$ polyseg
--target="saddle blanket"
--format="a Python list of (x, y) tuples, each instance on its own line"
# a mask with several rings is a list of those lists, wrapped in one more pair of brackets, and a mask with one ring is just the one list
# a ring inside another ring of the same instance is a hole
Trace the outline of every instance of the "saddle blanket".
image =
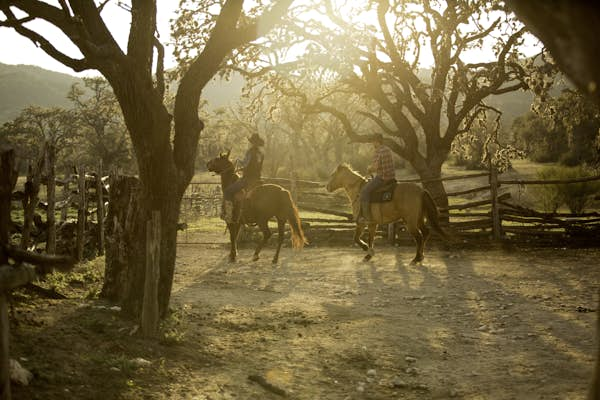
[(383, 186), (372, 193), (370, 197), (370, 203), (382, 203), (391, 201), (393, 198), (393, 194), (396, 184), (396, 180), (391, 182), (387, 183)]

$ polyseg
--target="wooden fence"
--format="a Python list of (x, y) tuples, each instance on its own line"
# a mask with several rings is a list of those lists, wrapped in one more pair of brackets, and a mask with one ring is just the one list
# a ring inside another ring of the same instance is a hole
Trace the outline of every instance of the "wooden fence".
[[(596, 176), (569, 180), (517, 180), (497, 174), (495, 168), (485, 172), (443, 177), (437, 179), (445, 184), (449, 206), (438, 210), (447, 222), (445, 226), (454, 234), (464, 238), (493, 239), (497, 240), (508, 237), (521, 236), (536, 238), (578, 237), (600, 229), (600, 212), (578, 213), (548, 213), (525, 207), (512, 197), (511, 190), (516, 186), (522, 189), (532, 185), (540, 185), (573, 184), (600, 180), (600, 176)], [(278, 184), (291, 191), (301, 213), (302, 221), (308, 226), (312, 235), (325, 231), (336, 233), (353, 230), (352, 216), (349, 201), (343, 192), (329, 193), (325, 190), (325, 183), (281, 178), (264, 178), (265, 182)], [(221, 195), (219, 182), (195, 182), (190, 185), (182, 206), (182, 216), (186, 217), (208, 216), (217, 217), (220, 211)], [(403, 230), (402, 223), (385, 228), (383, 234), (396, 241), (398, 237), (409, 239), (408, 235), (396, 235)], [(192, 244), (206, 241), (196, 241), (184, 231), (178, 242)], [(420, 178), (399, 179), (398, 182), (424, 183)], [(226, 237), (221, 234), (223, 243)]]
[[(23, 223), (13, 222), (10, 228), (11, 232), (20, 234), (20, 245), (22, 249), (35, 248), (41, 243), (45, 243), (45, 251), (49, 254), (70, 254), (78, 260), (93, 256), (103, 254), (104, 242), (105, 203), (108, 199), (108, 177), (102, 177), (101, 165), (95, 173), (90, 173), (82, 166), (77, 167), (73, 173), (61, 179), (48, 175), (44, 175), (41, 167), (37, 166), (30, 169), (22, 190), (14, 191), (11, 196), (11, 209), (15, 210), (22, 206)], [(39, 196), (42, 185), (46, 187), (45, 196)], [(61, 193), (56, 194), (56, 188), (62, 188)], [(59, 221), (56, 220), (56, 213), (60, 214)], [(45, 214), (46, 221), (43, 221), (41, 214)], [(76, 213), (76, 219), (72, 217), (72, 212)]]

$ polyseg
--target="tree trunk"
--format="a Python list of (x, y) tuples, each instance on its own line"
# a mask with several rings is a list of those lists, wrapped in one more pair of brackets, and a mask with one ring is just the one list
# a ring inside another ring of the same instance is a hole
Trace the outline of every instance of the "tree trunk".
[(104, 228), (105, 222), (104, 199), (104, 186), (102, 180), (103, 168), (103, 164), (101, 161), (98, 166), (97, 178), (96, 182), (97, 208), (98, 237), (98, 255), (100, 256), (104, 255), (105, 239), (105, 233)]
[[(10, 221), (11, 195), (17, 178), (17, 174), (14, 168), (14, 154), (13, 150), (7, 151), (0, 150), (0, 244), (8, 243), (8, 228)], [(0, 399), (5, 400), (10, 400), (11, 396), (9, 370), (9, 336), (8, 309), (6, 295), (0, 292)], [(4, 251), (2, 246), (0, 246), (0, 265), (8, 264), (8, 258)]]
[(56, 254), (56, 229), (55, 206), (56, 197), (55, 192), (56, 185), (55, 172), (56, 150), (55, 146), (49, 143), (47, 143), (45, 147), (45, 161), (47, 177), (47, 231), (46, 252), (49, 254)]
[(86, 242), (86, 232), (87, 206), (87, 196), (85, 172), (84, 167), (80, 166), (77, 168), (78, 178), (78, 207), (77, 230), (77, 239), (76, 243), (77, 253), (77, 260), (81, 262), (84, 257), (84, 250)]
[[(440, 180), (441, 176), (441, 163), (421, 165), (419, 168), (415, 168), (420, 177), (423, 181), (423, 188), (429, 192), (434, 200), (438, 208), (444, 208), (448, 207), (448, 199), (445, 188), (442, 181)], [(448, 216), (442, 214), (439, 221), (448, 222)]]
[(101, 293), (101, 297), (120, 304), (124, 298), (125, 289), (127, 285), (127, 272), (128, 260), (133, 257), (128, 255), (135, 240), (134, 224), (138, 206), (138, 193), (140, 189), (140, 184), (138, 178), (127, 176), (111, 176), (109, 191), (109, 204), (106, 217), (105, 271), (104, 282)]
[(124, 212), (113, 200), (114, 196), (113, 191), (119, 186), (112, 187), (107, 218), (106, 281), (102, 292), (105, 297), (118, 301), (126, 315), (136, 318), (140, 317), (143, 301), (146, 259), (146, 223), (150, 218), (152, 211), (159, 211), (161, 217), (160, 274), (158, 291), (159, 311), (162, 318), (166, 315), (169, 303), (175, 264), (177, 229), (181, 200), (188, 183), (175, 166), (172, 152), (164, 149), (170, 149), (169, 139), (170, 121), (165, 111), (164, 119), (160, 119), (161, 109), (149, 114), (156, 117), (150, 121), (139, 121), (133, 126), (129, 126), (130, 131), (153, 138), (153, 142), (136, 148), (136, 155), (139, 171), (139, 186), (129, 194), (126, 207), (126, 215), (118, 215)]

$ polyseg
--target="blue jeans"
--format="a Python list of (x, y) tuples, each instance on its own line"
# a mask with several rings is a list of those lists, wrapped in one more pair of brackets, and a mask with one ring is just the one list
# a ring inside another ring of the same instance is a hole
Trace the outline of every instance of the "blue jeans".
[(371, 193), (385, 184), (383, 180), (380, 176), (375, 176), (365, 184), (361, 191), (360, 196), (360, 203), (368, 203), (370, 200)]
[(227, 201), (233, 201), (234, 199), (235, 194), (237, 193), (243, 189), (247, 186), (247, 181), (243, 178), (241, 178), (236, 181), (224, 189), (224, 199)]

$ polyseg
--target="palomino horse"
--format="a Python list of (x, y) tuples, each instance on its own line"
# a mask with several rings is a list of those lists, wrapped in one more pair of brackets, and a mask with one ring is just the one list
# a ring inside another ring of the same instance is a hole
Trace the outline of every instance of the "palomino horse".
[[(290, 223), (292, 245), (293, 249), (301, 249), (307, 242), (304, 236), (298, 212), (289, 192), (280, 186), (272, 184), (263, 184), (249, 190), (237, 220), (227, 224), (230, 234), (231, 249), (229, 258), (231, 262), (235, 261), (237, 254), (237, 238), (242, 224), (257, 224), (264, 237), (255, 250), (253, 260), (258, 260), (260, 251), (268, 241), (272, 234), (268, 226), (268, 219), (275, 217), (278, 225), (278, 245), (272, 263), (277, 263), (284, 236), (286, 220)], [(229, 159), (229, 152), (221, 154), (207, 163), (208, 170), (219, 174), (221, 178), (221, 186), (223, 190), (238, 179), (233, 163)]]
[[(411, 263), (418, 263), (424, 259), (424, 247), (430, 232), (424, 221), (425, 216), (435, 230), (446, 239), (446, 234), (439, 225), (437, 208), (430, 194), (419, 186), (411, 183), (399, 183), (394, 188), (392, 200), (384, 203), (371, 203), (372, 223), (368, 224), (369, 235), (368, 244), (361, 239), (365, 224), (357, 223), (354, 240), (363, 250), (368, 252), (364, 259), (366, 261), (370, 260), (374, 254), (373, 244), (377, 225), (391, 223), (401, 219), (405, 221), (408, 230), (415, 240), (417, 246), (416, 255)], [(341, 164), (336, 168), (327, 185), (327, 189), (330, 193), (340, 188), (344, 188), (352, 204), (353, 217), (357, 220), (360, 202), (359, 198), (361, 189), (367, 180), (346, 164)]]

